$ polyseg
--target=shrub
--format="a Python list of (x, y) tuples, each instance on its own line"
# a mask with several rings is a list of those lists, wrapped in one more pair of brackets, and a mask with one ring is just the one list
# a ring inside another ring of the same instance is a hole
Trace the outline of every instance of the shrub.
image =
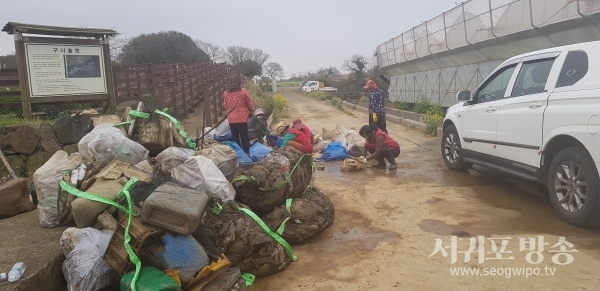
[(424, 97), (420, 97), (414, 105), (412, 111), (416, 113), (423, 114), (427, 114), (428, 111), (434, 107), (437, 107), (437, 105), (435, 105), (425, 98)]
[(393, 107), (400, 110), (409, 111), (411, 110), (411, 106), (406, 102), (403, 101), (399, 102), (394, 102)]
[(439, 126), (441, 128), (444, 117), (444, 110), (439, 106), (432, 105), (425, 114), (423, 121), (427, 126), (423, 133), (430, 135), (435, 135)]
[(325, 92), (321, 91), (314, 91), (310, 93), (309, 92), (309, 97), (310, 97), (319, 101), (323, 101), (327, 99), (327, 94)]
[(333, 105), (338, 108), (341, 108), (342, 104), (342, 100), (341, 98), (337, 96), (333, 96), (331, 100), (332, 105)]

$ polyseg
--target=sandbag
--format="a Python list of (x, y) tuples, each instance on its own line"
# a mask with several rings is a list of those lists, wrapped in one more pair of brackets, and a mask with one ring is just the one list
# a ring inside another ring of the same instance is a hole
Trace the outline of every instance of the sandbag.
[(323, 154), (321, 158), (322, 159), (326, 161), (342, 160), (348, 158), (348, 154), (344, 145), (339, 142), (332, 142), (331, 144), (327, 145), (323, 151)]
[(292, 254), (282, 244), (278, 242), (271, 236), (252, 218), (247, 214), (241, 211), (235, 203), (231, 202), (226, 203), (220, 208), (216, 201), (212, 200), (208, 209), (216, 209), (212, 211), (207, 211), (202, 223), (202, 232), (208, 235), (216, 246), (223, 252), (232, 263), (233, 267), (238, 267), (242, 273), (250, 273), (258, 277), (263, 277), (280, 271), (286, 268), (292, 262)]
[(250, 158), (255, 162), (260, 160), (270, 153), (273, 149), (264, 145), (260, 143), (255, 143), (250, 149)]
[(312, 163), (312, 156), (304, 154), (290, 147), (273, 151), (266, 156), (261, 160), (251, 165), (242, 166), (236, 170), (232, 184), (235, 188), (237, 200), (249, 206), (252, 210), (263, 213), (271, 212), (274, 208), (284, 203), (287, 198), (297, 197), (301, 197), (308, 186), (311, 180), (313, 172)]
[(203, 149), (199, 150), (195, 155), (201, 155), (206, 157), (212, 161), (219, 169), (228, 180), (228, 181), (232, 181), (234, 169), (239, 166), (238, 158), (234, 149), (226, 145), (221, 144), (217, 144), (210, 147)]
[[(98, 290), (109, 287), (116, 287), (119, 282), (119, 275), (101, 258), (107, 247), (113, 232), (108, 230), (99, 231), (92, 228), (79, 229), (73, 228), (68, 228), (63, 234), (61, 238), (61, 244), (69, 247), (63, 251), (67, 255), (62, 267), (63, 274), (66, 280), (69, 291), (77, 291)], [(68, 248), (73, 249), (67, 253)]]
[(68, 155), (65, 151), (59, 150), (41, 167), (34, 172), (33, 179), (35, 186), (38, 199), (38, 208), (40, 223), (42, 227), (55, 227), (59, 225), (58, 201), (59, 187), (60, 181), (62, 180), (64, 171), (70, 171), (81, 165), (82, 157), (79, 153), (75, 153)]
[[(138, 279), (135, 286), (137, 291), (181, 291), (181, 287), (170, 277), (163, 272), (158, 269), (154, 267), (145, 266), (141, 268)], [(123, 276), (120, 283), (120, 291), (131, 291), (131, 283), (134, 277), (135, 271), (133, 271)]]
[(216, 165), (211, 160), (204, 156), (192, 156), (183, 163), (171, 171), (171, 176), (178, 181), (191, 188), (207, 193), (209, 196), (220, 199), (224, 201), (233, 200), (236, 194), (235, 190)]
[(150, 254), (150, 260), (154, 266), (162, 270), (174, 269), (179, 270), (179, 277), (183, 285), (187, 284), (197, 273), (209, 263), (208, 257), (200, 244), (190, 235), (177, 235), (169, 233), (158, 243), (149, 246), (148, 250)]
[(130, 164), (134, 165), (146, 159), (149, 152), (145, 147), (131, 140), (118, 129), (110, 126), (101, 125), (96, 127), (79, 141), (78, 146), (79, 151), (84, 159), (91, 161), (106, 160), (110, 160), (117, 159), (129, 162)]
[(328, 227), (333, 222), (335, 213), (334, 207), (330, 199), (315, 188), (309, 188), (301, 198), (291, 198), (287, 200), (285, 204), (278, 207), (264, 217), (264, 222), (268, 225), (271, 230), (276, 231), (287, 241), (292, 244), (301, 242), (313, 236)]
[[(94, 201), (83, 198), (76, 198), (71, 205), (73, 217), (78, 228), (92, 227), (97, 220), (99, 215), (103, 213), (110, 205)], [(118, 180), (114, 180), (98, 179), (85, 191), (114, 201), (127, 181), (128, 180), (123, 178)]]
[(188, 158), (194, 154), (194, 150), (178, 147), (169, 147), (156, 156), (156, 161), (160, 162), (160, 173), (158, 174), (165, 175), (170, 175), (171, 170), (185, 162)]

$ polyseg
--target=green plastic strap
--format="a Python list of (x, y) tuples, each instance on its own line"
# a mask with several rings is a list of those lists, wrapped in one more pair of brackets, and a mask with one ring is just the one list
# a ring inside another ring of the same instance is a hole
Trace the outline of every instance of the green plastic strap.
[(113, 125), (113, 127), (118, 127), (131, 124), (131, 121), (128, 121), (119, 123)]
[(179, 121), (172, 116), (164, 112), (157, 109), (155, 112), (166, 117), (173, 122), (178, 129), (179, 130), (179, 134), (185, 139), (187, 144), (191, 149), (196, 150), (197, 150), (197, 144), (190, 139), (187, 134), (183, 128), (180, 121)]
[(133, 217), (132, 200), (129, 191), (138, 180), (136, 177), (132, 177), (121, 190), (117, 197), (127, 197), (128, 208), (126, 208), (114, 201), (88, 192), (81, 191), (63, 181), (60, 182), (61, 188), (74, 196), (114, 206), (120, 210), (128, 214), (128, 221), (124, 235), (124, 245), (132, 263), (137, 267), (131, 283), (131, 290), (136, 291), (136, 285), (141, 268), (141, 262), (133, 250), (130, 245), (131, 238), (129, 232)]
[(221, 204), (217, 202), (212, 211), (214, 213), (217, 215), (221, 215), (219, 214), (221, 213), (223, 208)]
[(148, 113), (136, 110), (130, 110), (128, 114), (132, 117), (137, 117), (146, 119), (150, 117), (150, 114)]
[(254, 275), (250, 273), (245, 273), (240, 276), (245, 280), (246, 284), (246, 286), (251, 286), (254, 282), (256, 278), (255, 275)]
[(293, 261), (297, 261), (297, 257), (295, 256), (291, 247), (280, 235), (274, 232), (255, 214), (250, 210), (245, 208), (240, 208), (238, 207), (239, 210), (244, 212), (245, 213), (257, 222), (265, 232), (269, 235), (284, 247), (288, 252)]
[[(276, 232), (280, 235), (282, 235), (285, 230), (285, 227), (288, 221), (292, 218), (291, 209), (292, 204), (293, 200), (292, 198), (288, 198), (287, 200), (286, 198), (286, 209), (289, 215), (282, 223)], [(297, 219), (294, 222), (297, 224), (301, 224), (301, 221)]]
[[(270, 189), (260, 188), (259, 189), (263, 191), (272, 191), (277, 190), (285, 186), (290, 181), (293, 174), (299, 165), (302, 160), (306, 157), (312, 157), (312, 155), (308, 154), (303, 154), (299, 159), (290, 172), (286, 173), (286, 178), (283, 182), (276, 186)], [(236, 177), (232, 180), (231, 184), (232, 183), (239, 181), (257, 181), (256, 177), (241, 175)]]

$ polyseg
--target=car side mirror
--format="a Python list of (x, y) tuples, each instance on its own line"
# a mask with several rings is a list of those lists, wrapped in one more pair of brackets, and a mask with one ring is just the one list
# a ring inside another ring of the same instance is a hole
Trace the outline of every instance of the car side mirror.
[(457, 100), (462, 101), (468, 101), (466, 102), (472, 101), (472, 92), (470, 91), (459, 91), (457, 94)]

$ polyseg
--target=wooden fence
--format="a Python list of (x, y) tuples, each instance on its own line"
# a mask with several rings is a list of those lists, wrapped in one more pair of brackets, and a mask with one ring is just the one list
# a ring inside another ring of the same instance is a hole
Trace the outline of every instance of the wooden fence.
[[(214, 126), (224, 114), (222, 95), (227, 85), (227, 77), (237, 69), (232, 66), (210, 62), (199, 62), (187, 64), (177, 64), (163, 63), (147, 65), (138, 65), (121, 68), (113, 68), (113, 74), (114, 86), (117, 103), (140, 100), (140, 96), (146, 95), (157, 98), (157, 102), (160, 108), (168, 107), (181, 116), (193, 111), (198, 104), (204, 102), (204, 116), (207, 126)], [(0, 69), (0, 86), (19, 86), (18, 73), (17, 69)], [(21, 102), (8, 102), (0, 104), (0, 109), (21, 109)], [(0, 97), (20, 96), (20, 91), (0, 92)], [(35, 103), (37, 104), (52, 105), (51, 103)]]

